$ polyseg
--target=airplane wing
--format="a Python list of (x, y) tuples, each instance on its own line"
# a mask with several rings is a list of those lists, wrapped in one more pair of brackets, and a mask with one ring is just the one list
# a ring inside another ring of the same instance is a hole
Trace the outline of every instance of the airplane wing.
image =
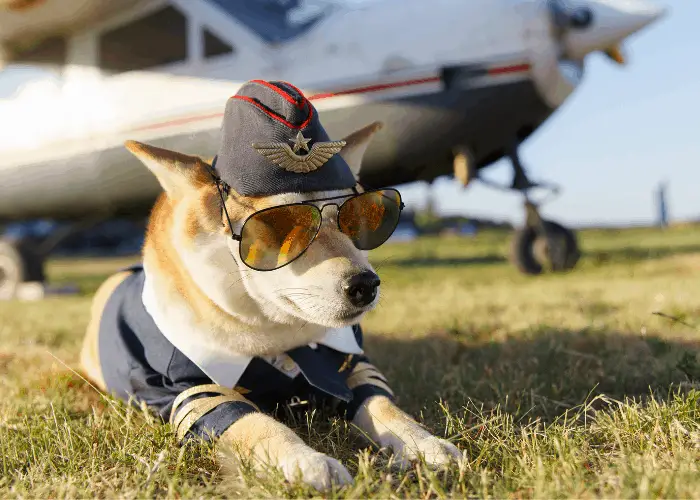
[(27, 62), (51, 62), (43, 59), (50, 58), (57, 44), (46, 46), (45, 42), (76, 31), (98, 20), (125, 10), (144, 0), (0, 0), (0, 68), (5, 64)]

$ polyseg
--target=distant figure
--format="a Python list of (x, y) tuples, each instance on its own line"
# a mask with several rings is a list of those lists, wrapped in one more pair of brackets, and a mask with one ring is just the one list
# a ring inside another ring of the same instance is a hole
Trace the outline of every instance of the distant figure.
[(433, 183), (428, 183), (428, 188), (426, 198), (426, 202), (425, 211), (428, 217), (432, 220), (436, 215), (436, 198), (435, 191)]
[(659, 186), (657, 193), (657, 198), (659, 221), (659, 226), (663, 228), (668, 227), (668, 218), (666, 196), (666, 192), (667, 184), (663, 181)]

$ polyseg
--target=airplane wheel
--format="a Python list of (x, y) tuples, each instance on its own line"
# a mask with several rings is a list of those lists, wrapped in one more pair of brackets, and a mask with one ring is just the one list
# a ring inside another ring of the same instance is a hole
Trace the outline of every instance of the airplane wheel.
[(29, 241), (0, 240), (0, 300), (8, 300), (14, 297), (18, 286), (24, 282), (32, 282), (34, 281), (43, 282), (45, 278), (43, 264), (43, 259), (37, 252), (32, 250), (34, 245)]
[(535, 228), (527, 226), (516, 230), (511, 244), (511, 260), (522, 273), (534, 275), (541, 274), (546, 265), (552, 272), (565, 272), (574, 268), (580, 257), (580, 253), (574, 232), (555, 222), (543, 220), (546, 237), (540, 236)]

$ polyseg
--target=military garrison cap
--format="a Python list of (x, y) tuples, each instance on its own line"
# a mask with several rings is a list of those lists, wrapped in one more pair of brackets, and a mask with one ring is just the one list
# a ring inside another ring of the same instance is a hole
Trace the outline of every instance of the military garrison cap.
[(344, 159), (338, 154), (346, 144), (342, 141), (331, 141), (321, 124), (316, 109), (297, 88), (286, 82), (253, 80), (246, 83), (227, 102), (221, 130), (221, 145), (214, 162), (214, 167), (220, 179), (240, 194), (248, 196), (270, 195), (289, 192), (308, 192), (352, 188), (356, 182), (353, 174)]

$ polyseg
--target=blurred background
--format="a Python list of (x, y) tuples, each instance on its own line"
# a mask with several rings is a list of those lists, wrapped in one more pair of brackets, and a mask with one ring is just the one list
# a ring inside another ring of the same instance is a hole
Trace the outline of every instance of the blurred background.
[(700, 176), (692, 161), (700, 154), (700, 143), (695, 139), (700, 113), (700, 71), (693, 63), (700, 48), (700, 35), (694, 24), (700, 16), (700, 3), (685, 0), (444, 0), (429, 2), (414, 0), (194, 0), (190, 1), (4, 0), (0, 2), (0, 180), (0, 296), (13, 297), (24, 283), (45, 283), (44, 263), (50, 256), (135, 255), (140, 251), (148, 211), (160, 189), (150, 173), (120, 145), (129, 138), (211, 158), (217, 153), (221, 115), (227, 98), (247, 79), (286, 80), (301, 88), (315, 105), (331, 137), (339, 138), (377, 119), (387, 125), (368, 150), (361, 178), (371, 186), (399, 186), (408, 208), (393, 238), (395, 242), (448, 233), (471, 239), (484, 230), (512, 233), (511, 261), (523, 274), (573, 270), (581, 253), (575, 231), (584, 228), (661, 227), (698, 220), (696, 191)]

